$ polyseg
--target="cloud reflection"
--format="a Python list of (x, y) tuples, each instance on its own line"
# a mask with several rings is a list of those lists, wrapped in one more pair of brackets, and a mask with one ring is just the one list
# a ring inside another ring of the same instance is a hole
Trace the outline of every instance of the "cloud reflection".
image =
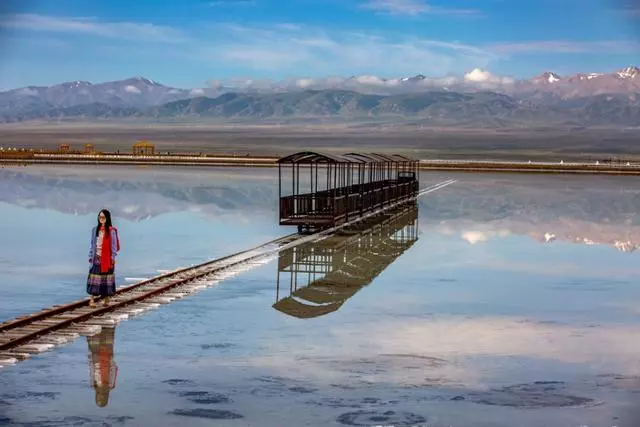
[[(640, 332), (640, 326), (613, 325), (596, 327), (536, 322), (521, 318), (492, 316), (471, 318), (464, 316), (445, 316), (431, 319), (388, 319), (355, 325), (343, 325), (324, 332), (333, 341), (331, 346), (305, 344), (297, 347), (295, 352), (274, 342), (268, 354), (252, 356), (242, 359), (220, 361), (226, 364), (250, 365), (275, 370), (282, 375), (300, 375), (325, 385), (342, 382), (352, 377), (364, 382), (386, 383), (401, 387), (430, 386), (457, 387), (469, 389), (479, 389), (506, 376), (523, 375), (530, 380), (553, 378), (572, 371), (570, 365), (583, 365), (582, 369), (594, 369), (626, 376), (640, 375), (640, 362), (637, 357), (640, 347), (636, 338)], [(528, 366), (523, 371), (523, 362)]]
[(270, 175), (239, 172), (235, 170), (197, 169), (185, 169), (182, 174), (171, 171), (146, 170), (130, 168), (95, 169), (89, 174), (86, 168), (78, 167), (71, 170), (29, 168), (24, 171), (6, 169), (0, 170), (0, 201), (29, 209), (49, 209), (68, 214), (79, 215), (95, 213), (107, 200), (114, 215), (132, 221), (143, 221), (167, 213), (189, 211), (215, 217), (250, 213), (263, 215), (277, 206), (277, 181)]
[(623, 177), (579, 176), (531, 176), (517, 174), (501, 177), (488, 174), (465, 179), (459, 178), (457, 184), (445, 192), (435, 193), (421, 202), (421, 228), (424, 232), (433, 230), (445, 235), (456, 235), (473, 245), (513, 235), (527, 236), (541, 243), (568, 242), (583, 245), (606, 245), (630, 254), (640, 247), (640, 189), (632, 178)]
[[(420, 199), (421, 230), (456, 236), (475, 246), (512, 235), (525, 235), (541, 243), (568, 242), (584, 245), (607, 245), (629, 254), (640, 247), (640, 191), (633, 178), (621, 177), (528, 176), (520, 174), (508, 175), (477, 174), (456, 176), (459, 182), (454, 186)], [(27, 208), (49, 209), (76, 215), (92, 213), (101, 207), (105, 199), (109, 200), (115, 215), (133, 221), (141, 221), (171, 212), (197, 212), (202, 215), (216, 217), (227, 215), (239, 216), (247, 221), (253, 215), (276, 215), (278, 193), (277, 171), (270, 169), (225, 168), (139, 169), (129, 167), (95, 168), (76, 167), (66, 170), (50, 167), (31, 167), (23, 170), (7, 169), (0, 170), (0, 201)], [(421, 176), (423, 186), (437, 178), (424, 171)]]

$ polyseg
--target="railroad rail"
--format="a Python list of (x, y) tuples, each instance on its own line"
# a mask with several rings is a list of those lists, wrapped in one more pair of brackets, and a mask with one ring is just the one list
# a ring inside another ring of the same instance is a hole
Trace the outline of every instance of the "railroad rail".
[[(240, 167), (278, 167), (277, 159), (269, 157), (238, 156), (234, 157), (216, 156), (162, 155), (154, 155), (106, 154), (102, 155), (80, 154), (58, 154), (34, 153), (26, 157), (19, 153), (14, 156), (8, 153), (0, 157), (0, 166), (18, 166), (50, 164), (154, 166), (184, 166), (221, 167), (225, 166)], [(599, 161), (593, 160), (579, 160), (533, 161), (488, 159), (482, 160), (460, 159), (423, 159), (419, 161), (418, 170), (450, 170), (474, 172), (510, 172), (543, 173), (603, 174), (626, 175), (640, 175), (640, 160), (635, 158), (628, 160), (611, 162), (605, 159)]]
[[(0, 323), (0, 366), (14, 364), (31, 356), (70, 342), (82, 335), (92, 335), (99, 332), (102, 326), (113, 326), (119, 321), (137, 315), (216, 284), (225, 279), (270, 261), (281, 251), (309, 242), (323, 240), (342, 228), (356, 223), (408, 202), (408, 198), (371, 213), (329, 229), (306, 235), (295, 233), (278, 238), (250, 249), (194, 266), (178, 269), (119, 289), (112, 298), (108, 306), (102, 305), (98, 299), (95, 307), (89, 307), (89, 298), (62, 305), (57, 305), (34, 314), (19, 317), (15, 319)], [(417, 197), (436, 191), (456, 182), (456, 180), (447, 180), (421, 190)]]
[[(150, 298), (159, 294), (172, 290), (193, 281), (200, 279), (207, 279), (209, 275), (225, 271), (242, 263), (249, 264), (254, 260), (270, 253), (275, 249), (300, 237), (296, 232), (273, 240), (248, 250), (220, 258), (201, 264), (176, 270), (118, 289), (108, 306), (89, 307), (89, 299), (84, 299), (69, 304), (54, 306), (32, 315), (23, 316), (7, 322), (0, 323), (0, 351), (23, 343), (37, 336), (33, 333), (17, 338), (11, 338), (10, 335), (16, 335), (16, 329), (33, 329), (38, 328), (40, 334), (53, 331), (69, 324), (108, 312), (140, 300)], [(47, 325), (52, 320), (61, 320), (55, 325)]]
[(423, 170), (452, 170), (474, 172), (500, 172), (551, 173), (591, 174), (626, 175), (640, 175), (640, 162), (636, 161), (613, 162), (603, 161), (594, 161), (590, 162), (582, 161), (521, 161), (499, 160), (444, 160), (430, 159), (428, 160), (421, 160), (419, 168)]

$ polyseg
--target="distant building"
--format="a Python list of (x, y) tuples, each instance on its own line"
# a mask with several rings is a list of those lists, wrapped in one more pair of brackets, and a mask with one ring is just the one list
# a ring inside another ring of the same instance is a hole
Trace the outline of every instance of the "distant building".
[(133, 154), (136, 155), (151, 155), (155, 154), (155, 146), (144, 139), (143, 141), (140, 141), (133, 145)]
[(86, 144), (85, 143), (84, 150), (84, 154), (95, 154), (95, 149), (93, 144), (88, 144), (90, 143)]
[(70, 145), (68, 144), (60, 144), (59, 147), (59, 152), (64, 153), (68, 153), (70, 150)]

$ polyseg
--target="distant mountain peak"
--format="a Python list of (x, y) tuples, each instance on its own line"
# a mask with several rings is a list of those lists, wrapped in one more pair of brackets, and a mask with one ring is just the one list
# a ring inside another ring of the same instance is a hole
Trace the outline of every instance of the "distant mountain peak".
[(547, 71), (531, 80), (535, 83), (550, 83), (550, 84), (558, 82), (561, 80), (561, 77), (557, 74), (553, 72), (552, 72)]
[(630, 66), (616, 72), (617, 76), (623, 79), (633, 79), (637, 78), (640, 74), (640, 69), (636, 66)]
[[(238, 83), (237, 87), (219, 84), (207, 88), (183, 89), (173, 88), (139, 75), (122, 80), (93, 83), (77, 80), (50, 86), (29, 86), (0, 93), (0, 122), (67, 116), (76, 118), (82, 110), (87, 118), (118, 117), (141, 117), (147, 114), (161, 115), (182, 114), (206, 117), (303, 117), (355, 116), (413, 115), (427, 121), (450, 120), (454, 117), (463, 121), (486, 120), (475, 107), (486, 104), (492, 126), (506, 126), (508, 122), (527, 123), (542, 119), (568, 123), (637, 125), (640, 115), (640, 69), (634, 65), (603, 73), (581, 73), (561, 76), (549, 70), (531, 79), (514, 81), (475, 69), (472, 79), (455, 77), (433, 78), (420, 74), (386, 78), (367, 74), (354, 75), (347, 79), (340, 77), (306, 79), (311, 84), (293, 84), (287, 80), (279, 82), (247, 80), (246, 84)], [(544, 116), (552, 105), (564, 114)], [(202, 102), (202, 96), (217, 100), (212, 103)], [(197, 103), (189, 104), (191, 98), (201, 98)], [(380, 97), (392, 96), (383, 101)]]
[(163, 86), (163, 85), (156, 81), (146, 78), (142, 76), (135, 76), (125, 80), (123, 81), (128, 82), (133, 82), (142, 83), (151, 86)]

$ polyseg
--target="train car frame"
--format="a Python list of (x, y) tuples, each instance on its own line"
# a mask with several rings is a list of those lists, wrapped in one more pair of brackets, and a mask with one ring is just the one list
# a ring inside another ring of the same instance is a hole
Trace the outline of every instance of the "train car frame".
[[(330, 228), (390, 205), (417, 197), (419, 186), (419, 161), (400, 154), (364, 153), (331, 154), (306, 151), (295, 153), (278, 159), (279, 205), (279, 225), (298, 226), (298, 231), (303, 232)], [(291, 168), (291, 183), (286, 185), (283, 181), (286, 177), (285, 168)]]

